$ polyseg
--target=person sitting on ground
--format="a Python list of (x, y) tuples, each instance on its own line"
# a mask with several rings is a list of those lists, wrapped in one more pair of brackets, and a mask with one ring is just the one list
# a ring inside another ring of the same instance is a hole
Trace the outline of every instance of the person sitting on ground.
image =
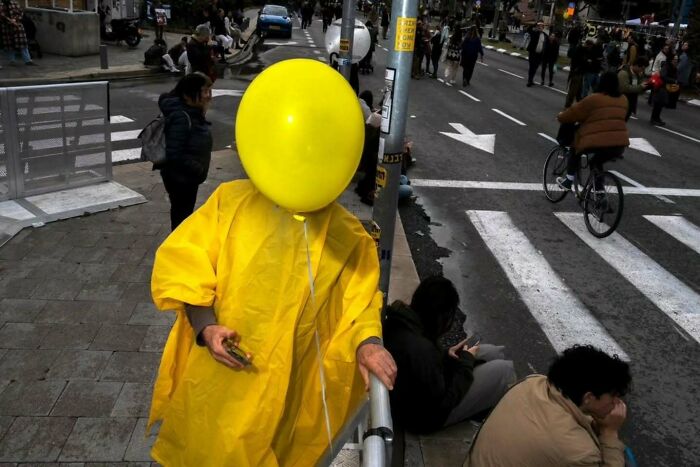
[(648, 59), (642, 56), (637, 58), (631, 66), (626, 64), (621, 67), (618, 76), (620, 92), (627, 98), (629, 106), (626, 117), (627, 121), (632, 114), (636, 115), (638, 99), (639, 94), (644, 94), (650, 87), (649, 81), (644, 80), (644, 71), (648, 65)]
[(625, 120), (628, 109), (628, 102), (626, 97), (621, 94), (617, 74), (613, 72), (606, 72), (601, 77), (598, 92), (591, 94), (560, 113), (557, 118), (561, 124), (579, 124), (580, 126), (576, 132), (574, 147), (576, 155), (568, 158), (567, 172), (566, 177), (558, 177), (557, 182), (565, 190), (570, 190), (579, 167), (580, 155), (584, 153), (591, 153), (593, 157), (589, 157), (591, 167), (601, 169), (604, 162), (621, 157), (625, 149), (629, 144), (629, 135)]
[(631, 382), (629, 365), (615, 356), (611, 357), (602, 351), (591, 346), (574, 346), (555, 359), (549, 369), (548, 375), (531, 375), (511, 388), (500, 401), (483, 424), (472, 444), (464, 467), (549, 467), (572, 466), (621, 467), (625, 465), (623, 442), (619, 441), (618, 433), (626, 418), (627, 408), (621, 398), (628, 392)]
[(437, 339), (450, 330), (458, 308), (459, 296), (452, 282), (441, 276), (434, 276), (423, 280), (413, 294), (410, 305), (397, 301), (388, 308), (383, 327), (384, 345), (392, 355), (397, 365), (397, 377), (394, 388), (390, 395), (394, 420), (412, 433), (428, 433), (465, 420), (493, 407), (516, 379), (512, 361), (503, 360), (503, 347), (485, 344), (477, 344), (467, 348), (465, 340), (448, 349), (442, 349)]
[(179, 66), (186, 68), (187, 62), (187, 54), (186, 52), (188, 37), (183, 35), (180, 42), (176, 44), (171, 48), (161, 57), (164, 63), (163, 67), (167, 70), (173, 72), (180, 72)]
[(230, 25), (227, 29), (226, 24), (227, 18), (223, 9), (219, 9), (216, 14), (216, 18), (212, 20), (212, 28), (216, 39), (221, 45), (225, 53), (231, 53), (231, 48), (234, 44), (234, 39), (229, 35)]
[(162, 57), (166, 54), (167, 50), (167, 45), (163, 39), (155, 39), (153, 45), (147, 49), (144, 53), (144, 66), (160, 66), (162, 63)]

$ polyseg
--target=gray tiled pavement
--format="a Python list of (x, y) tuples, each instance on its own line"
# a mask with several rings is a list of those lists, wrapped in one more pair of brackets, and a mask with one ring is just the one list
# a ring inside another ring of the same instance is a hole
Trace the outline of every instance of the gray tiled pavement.
[[(169, 232), (169, 204), (157, 171), (153, 172), (147, 164), (133, 164), (114, 167), (115, 180), (147, 197), (147, 203), (52, 223), (20, 232), (0, 249), (0, 466), (21, 464), (59, 465), (150, 465), (149, 451), (155, 435), (144, 437), (153, 383), (164, 344), (174, 319), (173, 314), (156, 312), (150, 298), (149, 285), (154, 252)], [(435, 437), (407, 437), (407, 465), (426, 467), (459, 465), (469, 434), (468, 427)], [(418, 279), (399, 223), (390, 298), (408, 298)], [(242, 170), (232, 151), (215, 152), (208, 181), (201, 187), (198, 202), (203, 202), (220, 182), (242, 177)], [(361, 219), (371, 218), (371, 209), (361, 204), (353, 193), (345, 192), (340, 201)], [(342, 465), (358, 465), (350, 461)]]

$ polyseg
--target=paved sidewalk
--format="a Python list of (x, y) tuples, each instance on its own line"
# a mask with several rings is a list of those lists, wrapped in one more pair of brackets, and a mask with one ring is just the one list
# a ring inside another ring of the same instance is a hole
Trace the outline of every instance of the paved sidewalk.
[[(42, 58), (33, 58), (37, 66), (31, 67), (20, 64), (10, 67), (2, 54), (0, 76), (0, 86), (15, 86), (39, 84), (53, 82), (124, 79), (164, 74), (158, 67), (147, 67), (143, 64), (145, 51), (152, 45), (155, 38), (154, 31), (147, 29), (139, 45), (135, 48), (130, 48), (123, 44), (107, 43), (109, 69), (104, 70), (100, 69), (100, 58), (99, 54), (80, 57), (68, 57), (50, 54), (44, 54)], [(255, 29), (257, 18), (257, 9), (247, 9), (244, 14), (250, 18), (250, 25), (242, 35), (243, 39), (247, 40)], [(170, 32), (164, 32), (164, 38), (169, 47), (173, 47), (186, 34)], [(236, 61), (243, 50), (237, 48), (232, 55), (228, 56), (227, 60), (232, 63)]]
[[(73, 463), (78, 466), (101, 462), (149, 465), (152, 438), (144, 438), (152, 387), (163, 347), (174, 318), (173, 314), (157, 312), (151, 302), (149, 284), (154, 254), (158, 246), (169, 233), (169, 204), (158, 173), (151, 171), (148, 162), (114, 167), (114, 180), (146, 196), (148, 203), (47, 224), (43, 227), (25, 229), (0, 248), (0, 463)], [(419, 281), (403, 231), (398, 223), (390, 297), (408, 299)], [(202, 203), (221, 182), (243, 177), (243, 172), (233, 152), (228, 150), (214, 153), (209, 178), (200, 191), (198, 202)], [(406, 465), (449, 466), (435, 452), (453, 451), (464, 444), (465, 434), (451, 437), (421, 438), (408, 447), (421, 458), (419, 463)], [(349, 189), (340, 201), (362, 220), (371, 219), (371, 208), (363, 205)]]

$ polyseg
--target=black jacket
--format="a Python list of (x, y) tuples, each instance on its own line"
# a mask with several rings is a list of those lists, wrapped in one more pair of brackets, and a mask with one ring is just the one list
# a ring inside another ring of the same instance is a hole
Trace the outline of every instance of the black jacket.
[(428, 433), (440, 429), (444, 424), (451, 411), (459, 404), (467, 392), (473, 381), (474, 357), (467, 352), (462, 352), (459, 360), (449, 357), (446, 350), (439, 349), (438, 345), (425, 337), (422, 324), (416, 313), (408, 306), (396, 301), (387, 310), (387, 316), (383, 328), (384, 345), (394, 358), (398, 369), (394, 389), (390, 394), (393, 417), (409, 431), (416, 433)]
[(201, 184), (206, 180), (211, 158), (212, 142), (210, 123), (206, 121), (200, 109), (188, 106), (180, 98), (167, 93), (160, 96), (159, 105), (161, 111), (166, 119), (164, 133), (166, 145), (166, 160), (164, 164), (158, 167), (164, 176), (178, 183), (189, 184)]
[(214, 65), (214, 62), (211, 55), (211, 48), (208, 44), (202, 43), (192, 38), (191, 38), (186, 47), (187, 57), (193, 72), (200, 71), (211, 78)]
[(548, 36), (545, 32), (536, 30), (532, 29), (534, 30), (530, 34), (530, 38), (529, 43), (527, 48), (528, 52), (532, 55), (537, 53), (536, 51), (540, 36), (540, 35), (544, 35), (543, 48), (541, 54), (545, 54), (548, 44)]

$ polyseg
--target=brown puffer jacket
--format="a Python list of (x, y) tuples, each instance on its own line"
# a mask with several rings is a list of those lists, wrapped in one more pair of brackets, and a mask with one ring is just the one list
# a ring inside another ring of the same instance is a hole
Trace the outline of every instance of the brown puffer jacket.
[(629, 145), (629, 136), (625, 120), (628, 104), (626, 96), (613, 97), (600, 93), (593, 93), (559, 114), (557, 119), (562, 123), (580, 123), (581, 125), (576, 134), (575, 144), (576, 152), (580, 154), (588, 150), (596, 148), (625, 147)]

